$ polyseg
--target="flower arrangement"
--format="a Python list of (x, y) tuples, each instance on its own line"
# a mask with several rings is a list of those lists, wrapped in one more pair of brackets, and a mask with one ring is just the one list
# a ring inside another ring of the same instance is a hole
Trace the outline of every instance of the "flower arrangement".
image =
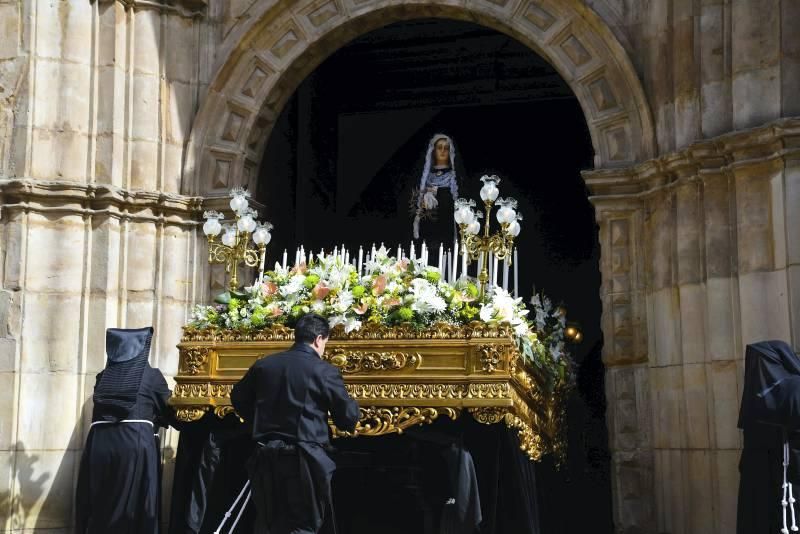
[(421, 330), (439, 322), (462, 325), (475, 321), (510, 324), (520, 353), (527, 364), (536, 369), (550, 390), (570, 377), (570, 364), (564, 350), (564, 317), (547, 299), (536, 296), (532, 302), (534, 314), (533, 320), (528, 318), (529, 311), (520, 298), (515, 298), (502, 288), (496, 287), (480, 302), (476, 280), (464, 276), (452, 284), (442, 280), (439, 270), (419, 260), (400, 259), (390, 256), (386, 248), (382, 247), (367, 259), (360, 271), (341, 255), (319, 255), (307, 263), (300, 263), (289, 269), (276, 263), (274, 270), (265, 272), (262, 280), (247, 288), (243, 298), (231, 298), (227, 304), (201, 305), (194, 308), (189, 326), (199, 329), (216, 328), (243, 330), (258, 330), (274, 324), (291, 324), (304, 314), (313, 312), (328, 318), (331, 328), (341, 324), (347, 333), (360, 329), (366, 322), (389, 326), (408, 323)]

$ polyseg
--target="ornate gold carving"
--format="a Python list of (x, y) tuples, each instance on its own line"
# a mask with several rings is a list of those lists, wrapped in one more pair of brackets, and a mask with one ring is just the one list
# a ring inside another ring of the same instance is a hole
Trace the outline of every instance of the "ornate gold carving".
[(347, 391), (357, 399), (412, 399), (416, 400), (437, 399), (464, 399), (468, 398), (485, 399), (510, 399), (510, 389), (507, 383), (481, 383), (459, 384), (430, 383), (426, 384), (412, 383), (378, 383), (364, 384), (358, 383), (356, 384), (346, 384)]
[(480, 358), (483, 370), (488, 373), (493, 373), (501, 361), (502, 354), (501, 350), (498, 346), (490, 344), (480, 345), (478, 350), (481, 355)]
[(399, 370), (409, 365), (418, 366), (421, 361), (421, 355), (415, 353), (393, 352), (354, 351), (338, 347), (333, 349), (330, 353), (326, 353), (323, 358), (340, 368), (342, 373), (349, 374), (361, 372), (386, 371)]
[[(476, 321), (468, 325), (453, 325), (445, 323), (438, 323), (420, 331), (410, 324), (388, 326), (369, 323), (350, 333), (345, 333), (342, 325), (338, 325), (331, 330), (330, 340), (414, 340), (491, 338), (495, 339), (512, 337), (512, 327), (507, 324), (489, 324)], [(276, 324), (263, 329), (250, 331), (225, 330), (212, 327), (203, 329), (185, 325), (182, 342), (193, 342), (290, 341), (294, 339), (293, 330), (282, 325)]]
[(185, 383), (176, 385), (173, 392), (173, 397), (180, 398), (200, 398), (204, 397), (229, 398), (233, 385), (229, 384), (205, 383)]
[(505, 407), (475, 407), (473, 408), (469, 408), (469, 411), (475, 420), (483, 424), (495, 424), (503, 421), (505, 416), (509, 413), (509, 408)]
[(340, 430), (333, 425), (333, 435), (337, 437), (376, 436), (394, 433), (402, 433), (405, 429), (416, 425), (429, 424), (441, 415), (445, 415), (454, 420), (458, 418), (461, 410), (453, 408), (442, 408), (394, 407), (388, 408), (366, 407), (360, 408), (361, 417), (354, 431), (348, 432)]
[(200, 373), (208, 360), (208, 356), (211, 349), (204, 347), (194, 347), (181, 350), (181, 372), (190, 375), (196, 375)]
[(528, 455), (531, 460), (536, 461), (540, 460), (545, 451), (541, 436), (534, 432), (530, 425), (521, 418), (511, 413), (507, 413), (504, 419), (505, 424), (511, 429), (515, 429), (518, 431), (520, 443), (520, 449)]
[(190, 406), (188, 407), (181, 407), (176, 410), (176, 417), (179, 421), (188, 422), (192, 422), (197, 421), (203, 417), (210, 407), (206, 406)]
[(225, 405), (227, 406), (218, 406), (214, 408), (214, 413), (217, 417), (221, 419), (227, 416), (227, 415), (235, 413), (233, 406)]

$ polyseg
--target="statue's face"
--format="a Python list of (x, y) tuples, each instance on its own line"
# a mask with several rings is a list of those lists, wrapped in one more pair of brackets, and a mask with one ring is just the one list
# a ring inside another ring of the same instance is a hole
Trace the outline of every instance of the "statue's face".
[(435, 165), (439, 166), (442, 165), (450, 165), (450, 147), (449, 143), (447, 139), (439, 139), (435, 144), (434, 150), (435, 156)]

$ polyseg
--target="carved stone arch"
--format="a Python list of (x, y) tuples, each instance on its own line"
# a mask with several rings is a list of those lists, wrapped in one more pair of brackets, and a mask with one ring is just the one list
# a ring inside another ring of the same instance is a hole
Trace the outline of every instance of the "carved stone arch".
[(222, 194), (234, 185), (247, 184), (254, 189), (259, 164), (272, 127), (283, 106), (303, 79), (330, 54), (359, 36), (393, 22), (428, 17), (449, 18), (477, 23), (512, 36), (549, 61), (571, 87), (582, 107), (591, 135), (597, 168), (625, 166), (654, 157), (654, 131), (645, 95), (628, 56), (605, 23), (579, 0), (413, 0), (400, 3), (389, 0), (312, 0), (274, 1), (263, 0), (253, 4), (242, 21), (230, 31), (218, 54), (222, 59), (196, 118), (190, 139), (182, 186), (184, 194), (211, 196)]

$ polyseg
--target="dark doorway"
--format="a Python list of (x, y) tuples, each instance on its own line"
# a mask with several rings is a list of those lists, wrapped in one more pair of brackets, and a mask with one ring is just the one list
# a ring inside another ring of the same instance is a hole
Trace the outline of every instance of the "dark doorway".
[(612, 532), (608, 442), (605, 423), (604, 370), (601, 360), (599, 244), (593, 209), (579, 171), (592, 167), (592, 143), (578, 100), (551, 65), (512, 37), (477, 25), (450, 20), (428, 19), (393, 24), (363, 36), (331, 55), (302, 83), (283, 110), (267, 145), (260, 174), (259, 194), (276, 229), (268, 260), (274, 262), (288, 248), (290, 256), (300, 243), (308, 250), (330, 249), (343, 243), (352, 251), (381, 241), (391, 248), (411, 241), (412, 221), (410, 206), (413, 186), (418, 185), (428, 140), (437, 132), (448, 134), (456, 145), (459, 195), (477, 199), (481, 174), (499, 174), (501, 195), (517, 197), (524, 219), (519, 241), (520, 293), (527, 301), (536, 289), (568, 309), (568, 320), (578, 322), (585, 338), (571, 350), (577, 366), (577, 388), (568, 408), (569, 446), (567, 464), (558, 469), (546, 458), (536, 469), (543, 532)]

